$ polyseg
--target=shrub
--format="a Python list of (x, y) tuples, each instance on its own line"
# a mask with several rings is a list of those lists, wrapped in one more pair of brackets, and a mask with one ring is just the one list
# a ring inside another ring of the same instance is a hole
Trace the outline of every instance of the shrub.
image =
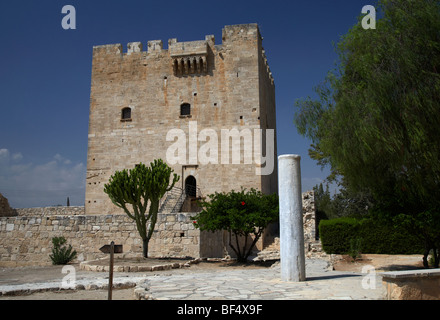
[(388, 224), (381, 220), (367, 218), (359, 220), (352, 218), (339, 218), (330, 220), (322, 220), (319, 225), (320, 235), (321, 240), (324, 251), (329, 254), (343, 254), (350, 253), (351, 249), (351, 244), (356, 245), (353, 239), (360, 239), (363, 253), (378, 254), (418, 254), (423, 252), (423, 243), (413, 235), (400, 226), (395, 226)]
[[(243, 188), (240, 192), (232, 191), (228, 193), (217, 193), (209, 195), (209, 201), (202, 201), (198, 204), (204, 209), (193, 218), (195, 227), (203, 231), (212, 231), (225, 230), (229, 232), (229, 245), (237, 256), (237, 261), (246, 261), (258, 240), (267, 226), (278, 219), (278, 197), (276, 194), (270, 195), (266, 195), (254, 189), (247, 191)], [(240, 236), (244, 241), (242, 248), (239, 243)], [(235, 235), (235, 245), (233, 242), (231, 235)], [(248, 246), (248, 237), (251, 242)]]
[(50, 254), (50, 257), (52, 261), (53, 265), (65, 265), (72, 261), (72, 260), (76, 258), (77, 254), (77, 253), (74, 249), (72, 252), (72, 247), (70, 244), (67, 248), (66, 244), (65, 246), (66, 240), (64, 237), (56, 237), (52, 238), (52, 240), (53, 245), (52, 254)]
[(350, 249), (350, 239), (356, 238), (358, 223), (357, 219), (344, 217), (342, 218), (335, 219), (329, 220), (322, 220), (319, 225), (319, 232), (322, 245), (324, 251), (329, 254), (347, 253)]
[(348, 253), (353, 260), (354, 261), (361, 256), (361, 247), (362, 239), (360, 238), (352, 238), (354, 239), (350, 239), (350, 249)]

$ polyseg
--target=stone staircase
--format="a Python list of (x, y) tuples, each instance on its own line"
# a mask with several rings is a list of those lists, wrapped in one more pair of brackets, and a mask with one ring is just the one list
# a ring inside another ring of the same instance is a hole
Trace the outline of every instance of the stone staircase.
[(162, 203), (159, 210), (159, 213), (166, 213), (179, 212), (185, 200), (186, 196), (184, 192), (183, 192), (181, 188), (174, 188), (168, 192), (167, 193), (165, 197), (165, 199)]
[[(261, 251), (257, 253), (257, 257), (252, 260), (254, 261), (261, 261), (280, 260), (280, 237), (275, 237), (273, 242)], [(318, 240), (313, 241), (305, 242), (305, 254), (308, 258), (325, 255), (325, 254), (322, 250), (321, 242)]]
[(262, 261), (279, 260), (280, 258), (280, 252), (279, 254), (280, 248), (280, 239), (279, 237), (275, 237), (273, 242), (268, 246), (261, 251), (257, 253), (257, 257), (252, 260), (255, 261)]

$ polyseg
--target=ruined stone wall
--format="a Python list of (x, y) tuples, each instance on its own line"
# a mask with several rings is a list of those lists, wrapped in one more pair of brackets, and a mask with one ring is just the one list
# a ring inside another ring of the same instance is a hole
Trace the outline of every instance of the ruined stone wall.
[[(167, 135), (173, 128), (184, 131), (186, 142), (186, 163), (168, 163), (181, 178), (178, 185), (183, 187), (185, 179), (190, 175), (194, 176), (202, 195), (245, 188), (255, 188), (267, 193), (277, 192), (276, 145), (273, 151), (274, 169), (270, 176), (257, 176), (254, 159), (245, 158), (242, 151), (239, 163), (232, 164), (232, 150), (241, 140), (234, 142), (228, 138), (230, 147), (222, 146), (221, 129), (249, 130), (254, 138), (254, 129), (275, 129), (275, 105), (273, 80), (269, 72), (261, 43), (261, 36), (256, 24), (225, 26), (222, 33), (222, 45), (216, 45), (214, 37), (209, 35), (202, 41), (179, 42), (175, 39), (169, 39), (167, 50), (160, 40), (149, 41), (145, 52), (141, 42), (128, 43), (126, 53), (120, 44), (93, 47), (92, 79), (89, 124), (86, 193), (85, 205), (87, 214), (120, 214), (122, 210), (113, 205), (103, 190), (104, 185), (115, 171), (133, 167), (140, 162), (147, 164), (158, 158), (167, 159), (167, 149), (178, 139), (172, 136), (167, 142)], [(216, 143), (218, 154), (209, 154), (218, 162), (201, 163), (198, 152), (207, 142)], [(180, 106), (184, 103), (191, 104), (191, 116), (180, 116)], [(201, 134), (204, 129), (212, 129), (217, 135), (217, 141)], [(120, 119), (123, 108), (131, 108), (131, 119)], [(228, 163), (222, 164), (223, 151), (229, 156)]]
[(304, 238), (305, 244), (316, 241), (317, 230), (316, 219), (316, 211), (314, 193), (313, 191), (309, 191), (302, 193), (303, 222)]
[(10, 207), (8, 200), (0, 193), (0, 217), (12, 216), (16, 216), (17, 214), (16, 210)]

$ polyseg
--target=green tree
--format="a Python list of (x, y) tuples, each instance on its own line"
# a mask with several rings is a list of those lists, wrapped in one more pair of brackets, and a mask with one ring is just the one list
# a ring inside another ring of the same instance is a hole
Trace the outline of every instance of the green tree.
[(331, 197), (328, 186), (327, 184), (325, 191), (322, 183), (319, 184), (314, 187), (313, 186), (315, 205), (316, 209), (317, 223), (318, 225), (320, 220), (324, 219), (325, 220), (333, 218), (334, 213), (333, 212), (331, 204)]
[(322, 183), (314, 187), (316, 212), (318, 220), (327, 219), (332, 219), (342, 217), (351, 217), (362, 218), (369, 214), (369, 209), (373, 207), (374, 203), (374, 200), (368, 190), (354, 191), (353, 188), (350, 188), (342, 177), (338, 185), (338, 192), (331, 197), (327, 183), (325, 191)]
[[(104, 192), (107, 193), (113, 203), (120, 208), (122, 208), (127, 215), (136, 222), (137, 229), (143, 241), (143, 257), (148, 258), (148, 244), (154, 230), (157, 219), (160, 200), (166, 192), (171, 190), (179, 179), (179, 176), (175, 174), (171, 177), (173, 171), (163, 160), (159, 159), (151, 163), (149, 168), (143, 164), (136, 165), (134, 169), (117, 171), (111, 177), (108, 184), (104, 185)], [(149, 229), (146, 228), (149, 221)]]
[[(270, 195), (266, 195), (254, 189), (247, 191), (243, 188), (240, 192), (232, 191), (228, 193), (217, 193), (208, 195), (209, 200), (200, 201), (199, 205), (204, 209), (191, 219), (195, 219), (195, 226), (201, 230), (205, 230), (213, 232), (220, 230), (226, 230), (229, 234), (229, 245), (237, 256), (237, 260), (244, 262), (246, 261), (258, 240), (269, 223), (277, 221), (278, 217), (278, 197), (276, 194)], [(239, 241), (240, 236), (244, 239), (241, 247)], [(248, 246), (248, 241), (253, 235), (250, 246)], [(235, 238), (235, 244), (232, 238), (233, 234)]]
[(339, 55), (338, 67), (328, 74), (325, 82), (316, 88), (318, 99), (307, 98), (296, 102), (298, 109), (295, 120), (299, 133), (313, 140), (310, 155), (322, 165), (330, 165), (333, 175), (341, 175), (354, 192), (368, 189), (375, 201), (374, 213), (405, 226), (409, 231), (417, 235), (426, 246), (425, 261), (429, 250), (433, 250), (437, 267), (439, 262), (440, 230), (440, 160), (440, 58), (440, 0), (381, 0), (379, 4), (379, 15), (383, 17), (376, 22), (376, 29), (363, 30), (360, 21), (344, 35), (336, 47)]

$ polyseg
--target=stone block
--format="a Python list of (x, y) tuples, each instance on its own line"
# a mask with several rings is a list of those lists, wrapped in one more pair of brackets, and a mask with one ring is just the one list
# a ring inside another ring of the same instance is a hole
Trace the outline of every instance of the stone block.
[(440, 300), (440, 269), (426, 269), (424, 270), (419, 270), (399, 271), (382, 273), (382, 280), (386, 289), (386, 300)]

